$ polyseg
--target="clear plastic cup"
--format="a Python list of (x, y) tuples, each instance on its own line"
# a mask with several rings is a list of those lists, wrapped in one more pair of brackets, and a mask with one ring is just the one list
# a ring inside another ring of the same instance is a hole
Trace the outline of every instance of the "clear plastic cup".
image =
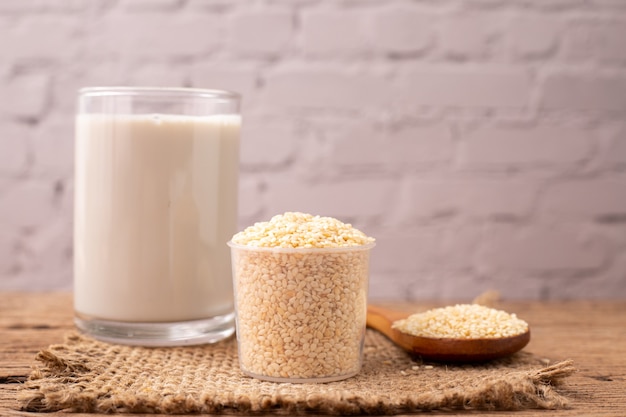
[(375, 244), (336, 248), (269, 248), (240, 245), (230, 242), (235, 298), (237, 335), (240, 367), (244, 374), (260, 379), (277, 382), (328, 382), (346, 379), (360, 372), (366, 323), (367, 298), (369, 278), (369, 254)]

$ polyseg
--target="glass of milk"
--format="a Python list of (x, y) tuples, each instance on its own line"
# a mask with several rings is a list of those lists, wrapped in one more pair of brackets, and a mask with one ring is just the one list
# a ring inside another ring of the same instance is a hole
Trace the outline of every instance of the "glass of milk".
[(237, 208), (240, 125), (240, 97), (235, 93), (218, 90), (161, 88), (100, 87), (79, 90), (75, 143), (74, 301), (76, 326), (82, 331), (98, 339), (110, 342), (148, 346), (167, 346), (218, 342), (234, 333), (234, 308), (229, 247), (227, 243), (237, 230)]

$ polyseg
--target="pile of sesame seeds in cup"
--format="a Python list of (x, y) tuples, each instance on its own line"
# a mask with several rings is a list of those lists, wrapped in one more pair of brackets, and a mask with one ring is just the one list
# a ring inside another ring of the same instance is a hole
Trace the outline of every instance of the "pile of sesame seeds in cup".
[(474, 339), (485, 339), (511, 337), (525, 333), (528, 329), (528, 324), (515, 315), (499, 310), (476, 304), (457, 304), (457, 305), (434, 309), (421, 313), (414, 314), (405, 319), (394, 322), (392, 327), (402, 332), (416, 336), (435, 338)]
[(367, 294), (369, 275), (369, 253), (375, 241), (350, 225), (333, 218), (294, 212), (288, 212), (274, 217), (269, 221), (257, 223), (236, 234), (229, 243), (231, 248), (237, 319), (237, 333), (240, 367), (245, 374), (261, 379), (279, 382), (326, 382), (344, 379), (357, 374), (361, 368), (362, 351), (366, 322)]

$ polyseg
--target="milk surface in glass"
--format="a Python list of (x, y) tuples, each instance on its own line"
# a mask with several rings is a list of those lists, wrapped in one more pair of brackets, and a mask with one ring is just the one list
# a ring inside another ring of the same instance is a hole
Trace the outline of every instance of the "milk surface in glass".
[[(133, 344), (156, 345), (180, 344), (199, 336), (188, 336), (184, 327), (168, 327), (168, 323), (201, 321), (217, 317), (225, 318), (234, 313), (229, 249), (226, 243), (237, 230), (237, 196), (240, 117), (236, 115), (197, 116), (166, 114), (78, 114), (76, 121), (75, 250), (75, 306), (78, 327), (89, 332), (95, 330), (84, 323), (114, 322), (119, 325), (102, 337), (111, 339), (122, 338)], [(133, 327), (132, 323), (144, 323), (143, 327)]]

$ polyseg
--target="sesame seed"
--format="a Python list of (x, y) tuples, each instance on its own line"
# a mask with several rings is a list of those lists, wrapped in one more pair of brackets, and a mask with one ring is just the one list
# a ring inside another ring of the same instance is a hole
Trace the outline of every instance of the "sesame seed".
[[(237, 333), (239, 348), (239, 360), (242, 370), (250, 375), (290, 381), (336, 378), (340, 379), (356, 374), (361, 366), (361, 354), (365, 328), (369, 266), (369, 251), (374, 240), (351, 226), (336, 219), (294, 212), (273, 216), (270, 221), (256, 223), (233, 236), (231, 244), (237, 315)], [(275, 296), (275, 300), (259, 295), (268, 293)], [(267, 317), (272, 319), (267, 328)]]
[(331, 217), (314, 216), (310, 214), (298, 212), (288, 212), (272, 217), (269, 221), (256, 223), (233, 236), (232, 242), (237, 244), (250, 246), (263, 247), (306, 248), (325, 248), (355, 246), (360, 246), (375, 242), (373, 238), (367, 236), (362, 232), (348, 224)]
[(514, 336), (524, 333), (528, 330), (528, 324), (513, 314), (476, 304), (456, 304), (458, 305), (429, 310), (423, 313), (414, 314), (405, 319), (394, 322), (392, 327), (408, 334), (425, 337), (470, 339), (485, 338), (497, 338)]

